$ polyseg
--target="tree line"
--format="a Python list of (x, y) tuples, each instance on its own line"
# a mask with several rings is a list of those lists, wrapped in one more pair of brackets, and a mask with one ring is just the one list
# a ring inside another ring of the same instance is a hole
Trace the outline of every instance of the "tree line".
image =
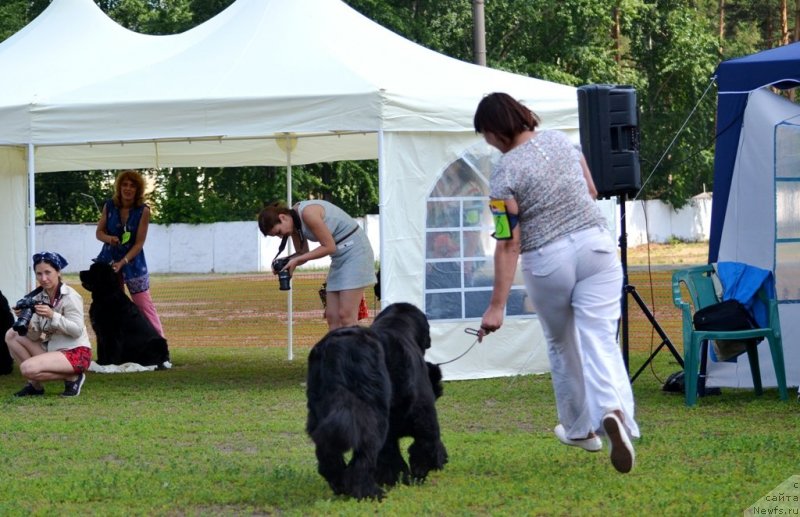
[[(640, 150), (644, 199), (662, 199), (680, 208), (692, 195), (713, 189), (716, 93), (712, 76), (720, 61), (797, 41), (800, 28), (800, 0), (658, 0), (485, 0), (486, 64), (491, 67), (573, 86), (588, 84), (624, 84), (636, 87), (640, 108)], [(155, 187), (150, 199), (156, 223), (193, 223), (252, 219), (265, 201), (286, 198), (285, 169), (273, 167), (190, 168), (147, 171)], [(348, 5), (385, 27), (421, 45), (465, 62), (473, 59), (472, 0), (344, 0)], [(378, 194), (377, 162), (365, 161), (314, 164), (293, 167), (293, 199), (313, 197), (332, 200), (355, 216), (377, 212)], [(94, 202), (109, 197), (115, 171), (79, 171), (36, 175), (37, 221), (93, 222), (98, 215)], [(235, 0), (94, 0), (101, 9), (122, 26), (138, 32), (157, 35), (181, 33), (215, 16)], [(1, 0), (0, 5), (0, 42), (25, 26), (47, 7), (51, 0)]]

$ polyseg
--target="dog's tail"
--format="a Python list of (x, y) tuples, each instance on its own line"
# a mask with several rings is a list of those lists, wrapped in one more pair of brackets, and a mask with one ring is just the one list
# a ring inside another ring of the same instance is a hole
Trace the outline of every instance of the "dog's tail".
[(366, 406), (363, 401), (348, 390), (337, 390), (330, 393), (331, 402), (326, 413), (322, 415), (315, 428), (308, 432), (315, 443), (325, 443), (328, 448), (343, 452), (348, 450), (360, 448), (364, 442), (370, 440), (375, 432), (386, 426), (382, 419), (378, 419), (374, 409)]
[(309, 416), (307, 431), (315, 443), (324, 443), (341, 451), (345, 451), (363, 446), (365, 442), (380, 437), (381, 442), (386, 432), (391, 394), (391, 387), (380, 344), (369, 329), (357, 327), (334, 330), (313, 348), (309, 358), (309, 368), (307, 382)]

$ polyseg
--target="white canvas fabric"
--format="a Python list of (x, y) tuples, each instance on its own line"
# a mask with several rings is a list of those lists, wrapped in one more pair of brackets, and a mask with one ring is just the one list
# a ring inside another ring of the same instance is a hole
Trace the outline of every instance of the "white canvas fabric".
[[(800, 107), (766, 89), (751, 91), (746, 107), (722, 234), (720, 242), (719, 261), (741, 262), (776, 272), (776, 180), (775, 129), (789, 121), (800, 122)], [(797, 386), (800, 382), (800, 347), (796, 345), (800, 336), (800, 304), (784, 303), (779, 306), (787, 381), (787, 386)], [(736, 363), (708, 361), (707, 386), (752, 388), (753, 384), (747, 354), (739, 356)], [(773, 387), (777, 385), (768, 344), (764, 342), (758, 346), (762, 382), (765, 387)]]
[[(5, 243), (0, 248), (0, 290), (21, 293), (31, 280), (27, 262), (33, 248), (28, 188), (33, 173), (73, 170), (192, 166), (294, 165), (341, 160), (379, 159), (381, 174), (382, 265), (392, 302), (402, 299), (422, 305), (422, 288), (406, 284), (421, 279), (423, 262), (418, 260), (425, 233), (415, 211), (424, 219), (424, 199), (449, 159), (478, 140), (471, 125), (475, 108), (484, 94), (502, 90), (525, 102), (541, 116), (545, 127), (575, 132), (578, 126), (577, 99), (575, 88), (461, 62), (421, 47), (369, 20), (338, 0), (238, 0), (219, 15), (180, 35), (148, 36), (128, 31), (109, 19), (91, 0), (54, 0), (39, 18), (0, 45), (0, 169), (0, 238)], [(518, 373), (513, 365), (505, 372)]]

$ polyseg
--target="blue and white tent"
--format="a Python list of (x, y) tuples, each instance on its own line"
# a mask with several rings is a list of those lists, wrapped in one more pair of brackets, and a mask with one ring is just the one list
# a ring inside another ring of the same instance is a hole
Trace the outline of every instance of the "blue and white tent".
[[(800, 42), (720, 63), (716, 73), (718, 88), (717, 131), (718, 135), (715, 158), (714, 189), (709, 252), (709, 262), (727, 261), (742, 262), (770, 270), (774, 273), (779, 301), (788, 386), (797, 386), (800, 382), (800, 107), (771, 89), (785, 90), (800, 86)], [(709, 386), (753, 387), (747, 357), (741, 355), (737, 363), (709, 363)], [(759, 356), (764, 386), (776, 386), (768, 346), (759, 346)]]

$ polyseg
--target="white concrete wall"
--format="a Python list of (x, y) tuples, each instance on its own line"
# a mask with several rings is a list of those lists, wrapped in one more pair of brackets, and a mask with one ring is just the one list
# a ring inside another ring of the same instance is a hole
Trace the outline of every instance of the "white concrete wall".
[[(256, 221), (241, 222), (226, 222), (210, 224), (180, 224), (164, 225), (150, 224), (145, 249), (149, 270), (153, 273), (233, 273), (270, 271), (270, 265), (277, 252), (280, 242), (278, 238), (265, 238), (260, 234)], [(88, 268), (92, 261), (99, 253), (102, 245), (95, 237), (96, 224), (48, 224), (36, 226), (36, 251), (51, 250), (60, 252), (70, 263), (67, 272), (75, 272)], [(366, 229), (377, 259), (379, 259), (379, 224), (377, 215), (371, 215), (356, 220)], [(301, 269), (325, 268), (330, 264), (328, 257), (305, 264)], [(316, 243), (310, 243), (312, 248), (316, 247)]]
[[(269, 271), (271, 262), (276, 255), (280, 240), (275, 238), (266, 238), (261, 235), (255, 221), (194, 224), (150, 225), (145, 250), (150, 271), (154, 273), (233, 273)], [(697, 197), (679, 211), (659, 201), (627, 201), (626, 206), (626, 226), (629, 248), (648, 242), (663, 243), (675, 238), (687, 241), (708, 241), (710, 230), (711, 197), (707, 195)], [(51, 224), (36, 226), (36, 250), (54, 250), (65, 256), (70, 263), (69, 272), (76, 272), (89, 266), (101, 249), (101, 243), (95, 239), (95, 224)], [(376, 256), (376, 261), (380, 259), (380, 238), (379, 219), (376, 214), (357, 219), (367, 233)], [(323, 268), (329, 266), (329, 258), (324, 258), (305, 264), (301, 269)], [(617, 220), (609, 222), (616, 225), (619, 234), (620, 206), (615, 206)]]
[[(647, 243), (667, 243), (673, 238), (691, 242), (700, 242), (709, 240), (712, 201), (711, 194), (703, 194), (693, 197), (688, 204), (676, 211), (669, 205), (658, 200), (644, 201), (626, 201), (626, 227), (629, 247), (635, 246)], [(617, 225), (619, 226), (620, 209), (617, 205)]]

